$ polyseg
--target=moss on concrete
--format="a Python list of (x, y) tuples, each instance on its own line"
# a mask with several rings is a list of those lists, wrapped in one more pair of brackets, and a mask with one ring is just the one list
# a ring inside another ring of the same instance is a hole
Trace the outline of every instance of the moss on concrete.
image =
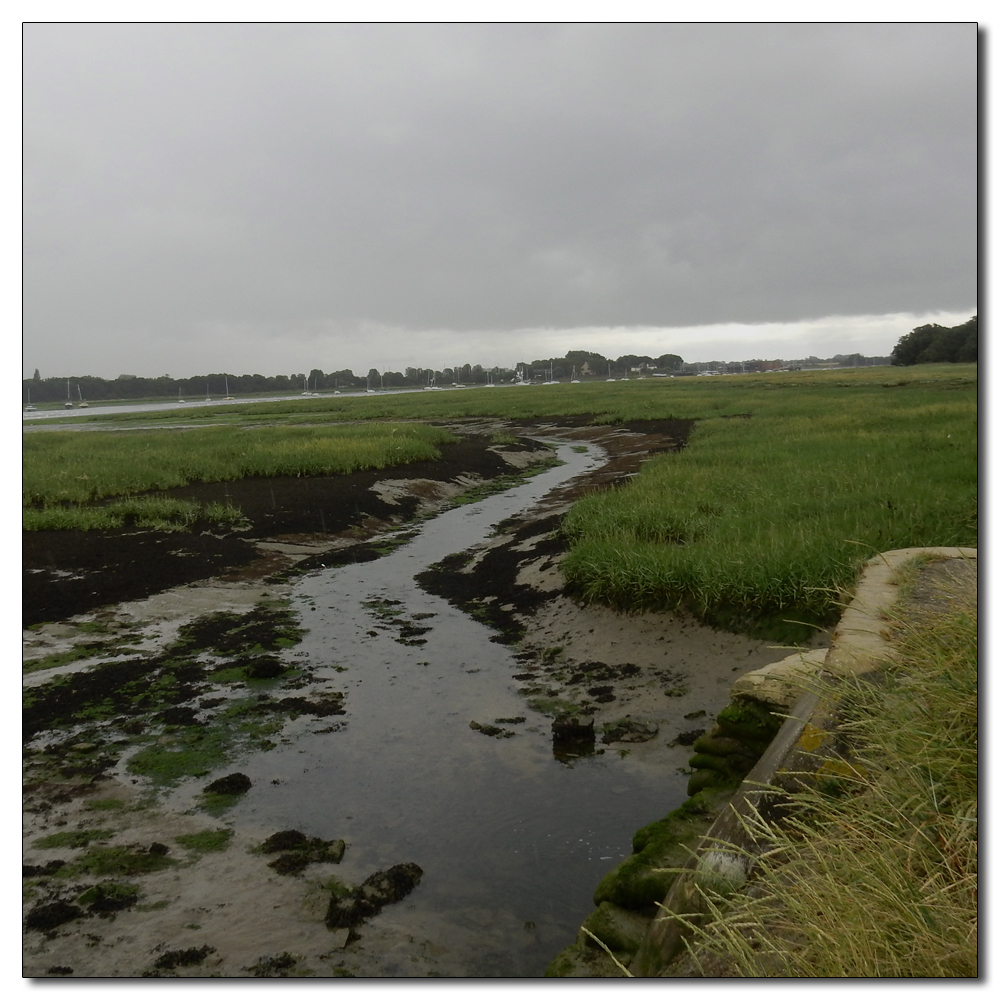
[(664, 818), (640, 829), (633, 839), (634, 853), (605, 875), (595, 891), (594, 900), (597, 907), (606, 902), (635, 911), (651, 911), (663, 898), (676, 876), (666, 869), (683, 867), (698, 841), (728, 799), (732, 788), (702, 792), (691, 798)]
[[(605, 901), (585, 920), (582, 926), (597, 938), (613, 952), (634, 955), (643, 941), (651, 920), (635, 912)], [(600, 949), (599, 945), (588, 935), (581, 933), (578, 943)]]

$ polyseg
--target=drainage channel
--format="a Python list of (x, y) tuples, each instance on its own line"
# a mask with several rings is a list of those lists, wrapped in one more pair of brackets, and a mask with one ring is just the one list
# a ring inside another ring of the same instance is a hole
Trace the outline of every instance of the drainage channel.
[[(417, 586), (413, 576), (445, 556), (480, 543), (497, 523), (530, 507), (556, 487), (603, 464), (600, 448), (559, 444), (556, 452), (563, 463), (502, 494), (450, 510), (426, 523), (415, 540), (374, 562), (322, 570), (300, 580), (291, 601), (308, 633), (295, 654), (321, 664), (316, 677), (346, 692), (346, 715), (318, 730), (315, 720), (300, 719), (284, 732), (292, 740), (241, 765), (254, 781), (254, 791), (228, 815), (237, 825), (273, 829), (295, 827), (312, 836), (345, 838), (349, 846), (341, 867), (344, 878), (361, 880), (374, 869), (415, 861), (425, 872), (417, 891), (361, 928), (362, 937), (375, 935), (385, 953), (378, 975), (414, 976), (418, 955), (432, 954), (437, 976), (538, 976), (592, 908), (591, 893), (600, 876), (630, 852), (630, 834), (652, 816), (665, 814), (683, 799), (686, 778), (613, 752), (563, 762), (552, 755), (551, 720), (527, 707), (512, 677), (520, 668), (509, 647), (490, 641), (494, 631)], [(495, 738), (469, 727), (472, 721), (502, 730)]]

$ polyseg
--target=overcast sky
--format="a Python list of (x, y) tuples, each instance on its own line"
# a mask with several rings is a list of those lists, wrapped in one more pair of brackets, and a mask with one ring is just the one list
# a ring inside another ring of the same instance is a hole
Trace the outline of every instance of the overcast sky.
[(608, 354), (673, 352), (690, 361), (889, 352), (900, 336), (922, 321), (960, 322), (973, 313), (976, 299), (976, 27), (932, 24), (487, 25), (29, 24), (25, 30), (25, 375), (189, 375), (211, 371), (281, 373), (474, 363), (507, 365), (581, 348)]

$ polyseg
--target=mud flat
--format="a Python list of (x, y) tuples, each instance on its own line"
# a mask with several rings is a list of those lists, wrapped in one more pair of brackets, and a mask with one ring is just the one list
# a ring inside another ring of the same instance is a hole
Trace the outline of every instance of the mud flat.
[[(27, 632), (25, 792), (25, 976), (538, 976), (590, 911), (592, 887), (609, 867), (629, 854), (631, 831), (666, 814), (685, 798), (690, 744), (726, 703), (734, 676), (782, 657), (771, 644), (720, 633), (674, 613), (627, 616), (577, 604), (561, 589), (558, 517), (576, 497), (636, 471), (645, 454), (677, 445), (678, 427), (590, 428), (537, 425), (518, 431), (563, 442), (563, 455), (582, 464), (571, 476), (556, 468), (495, 497), (455, 508), (410, 533), (409, 518), (437, 510), (487, 477), (464, 467), (445, 477), (411, 467), (372, 475), (348, 524), (334, 531), (256, 532), (249, 560), (223, 574), (104, 605)], [(543, 454), (538, 444), (490, 445), (499, 476)], [(481, 446), (510, 426), (479, 424)], [(567, 716), (592, 735), (557, 729)]]

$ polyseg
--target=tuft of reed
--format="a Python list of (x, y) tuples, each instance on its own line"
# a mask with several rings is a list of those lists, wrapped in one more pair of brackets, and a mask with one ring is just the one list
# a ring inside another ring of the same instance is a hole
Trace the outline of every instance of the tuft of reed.
[(711, 921), (692, 929), (686, 961), (704, 974), (748, 977), (921, 978), (978, 976), (978, 708), (976, 608), (971, 602), (946, 613), (899, 621), (899, 658), (885, 666), (882, 684), (855, 682), (845, 702), (849, 720), (844, 731), (853, 747), (851, 763), (835, 785), (794, 792), (784, 821), (768, 823), (757, 817), (755, 833), (772, 846), (756, 863), (755, 875), (741, 890), (727, 897), (701, 889)]

